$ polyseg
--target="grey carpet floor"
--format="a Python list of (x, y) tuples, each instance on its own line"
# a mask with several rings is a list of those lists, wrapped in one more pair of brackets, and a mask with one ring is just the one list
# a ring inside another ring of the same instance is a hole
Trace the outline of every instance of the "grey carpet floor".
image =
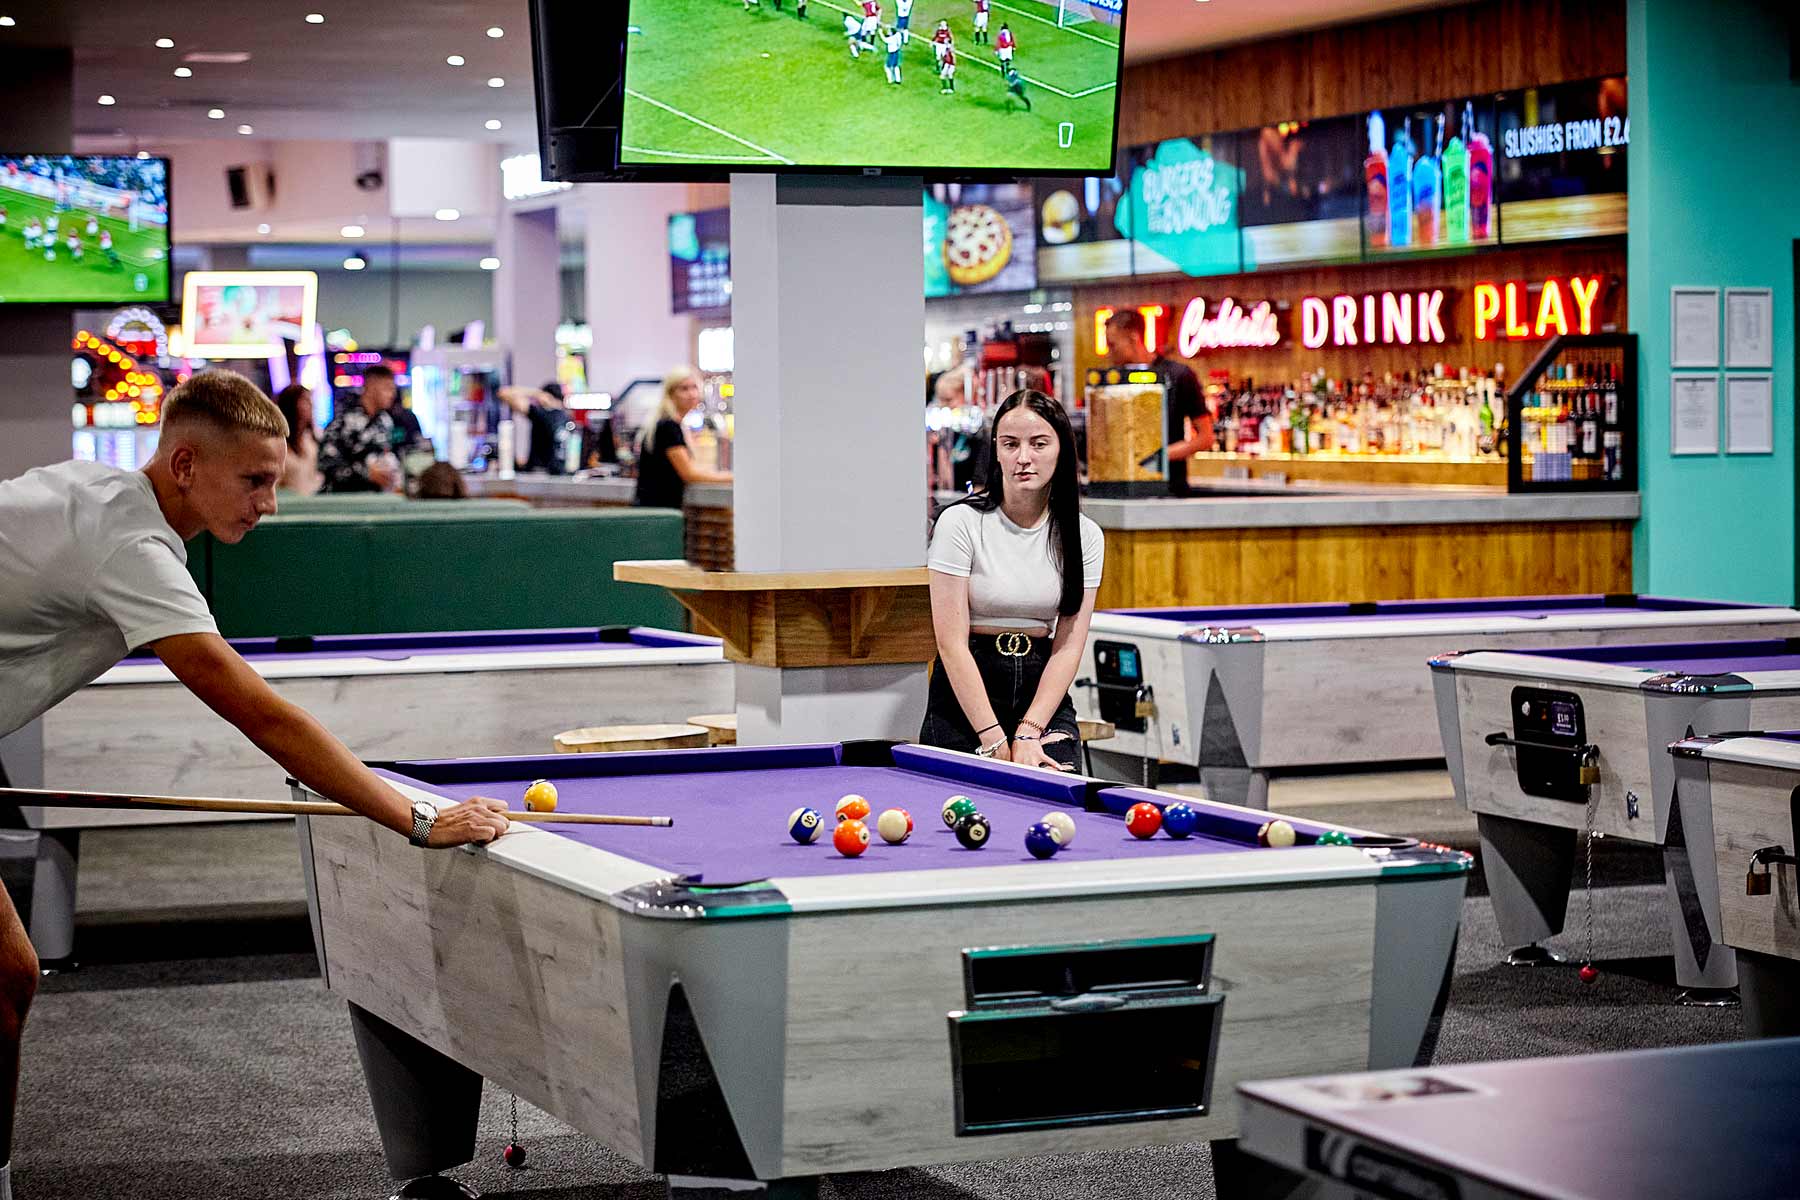
[[(291, 832), (278, 828), (221, 827), (185, 841), (131, 833), (91, 838), (83, 850), (82, 970), (47, 980), (29, 1024), (13, 1175), (18, 1200), (158, 1200), (209, 1196), (375, 1198), (391, 1192), (341, 1004), (320, 985), (297, 892)], [(1623, 855), (1607, 873), (1619, 882), (1596, 891), (1597, 940), (1605, 973), (1595, 985), (1581, 985), (1572, 969), (1517, 970), (1504, 967), (1490, 903), (1478, 893), (1465, 902), (1459, 958), (1437, 1060), (1459, 1062), (1727, 1040), (1743, 1036), (1737, 1011), (1675, 1007), (1660, 887), (1649, 883), (1651, 859)], [(1213, 1194), (1206, 1148), (1187, 1146), (888, 1172), (830, 1180), (824, 1195), (859, 1200), (1041, 1197), (1045, 1200), (1205, 1199)], [(654, 1178), (533, 1108), (520, 1106), (520, 1130), (531, 1160), (521, 1172), (498, 1161), (509, 1134), (509, 1098), (490, 1088), (483, 1110), (480, 1153), (458, 1176), (492, 1196), (558, 1200), (638, 1200), (664, 1194)], [(1582, 934), (1557, 938), (1556, 948), (1578, 955)]]

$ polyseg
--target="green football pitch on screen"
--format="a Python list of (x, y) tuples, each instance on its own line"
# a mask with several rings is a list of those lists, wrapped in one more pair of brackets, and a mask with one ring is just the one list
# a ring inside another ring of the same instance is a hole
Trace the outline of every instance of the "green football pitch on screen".
[[(704, 164), (754, 170), (808, 167), (1090, 173), (1108, 169), (1114, 136), (1123, 0), (989, 0), (986, 35), (978, 41), (974, 0), (915, 0), (902, 29), (896, 0), (880, 0), (872, 30), (860, 0), (631, 0), (626, 47), (621, 163), (632, 165)], [(947, 21), (955, 57), (955, 73), (946, 79), (932, 36)], [(1013, 40), (1010, 69), (1000, 52), (1004, 25)]]

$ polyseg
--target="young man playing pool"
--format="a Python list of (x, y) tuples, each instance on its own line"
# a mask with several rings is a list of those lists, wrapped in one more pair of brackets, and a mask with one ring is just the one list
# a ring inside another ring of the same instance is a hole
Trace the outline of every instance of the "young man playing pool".
[[(371, 772), (313, 717), (277, 694), (223, 639), (185, 566), (184, 542), (204, 531), (231, 545), (277, 508), (274, 489), (285, 459), (287, 427), (279, 408), (248, 380), (226, 371), (206, 371), (173, 390), (164, 405), (162, 434), (156, 454), (140, 473), (76, 461), (34, 470), (0, 484), (0, 736), (13, 732), (89, 682), (134, 648), (152, 649), (179, 680), (293, 776), (420, 845), (438, 847), (490, 842), (509, 828), (503, 803), (479, 798), (436, 812), (412, 804)], [(22, 1029), (38, 976), (38, 960), (9, 897), (0, 888), (0, 1200), (10, 1200), (10, 1151)], [(10, 787), (0, 762), (0, 788)]]

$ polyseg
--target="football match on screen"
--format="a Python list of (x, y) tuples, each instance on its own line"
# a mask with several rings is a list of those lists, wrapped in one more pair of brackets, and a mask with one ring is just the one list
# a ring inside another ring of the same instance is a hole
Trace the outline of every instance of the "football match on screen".
[(627, 40), (621, 162), (640, 165), (698, 163), (759, 169), (795, 166), (1093, 172), (1110, 167), (1125, 0), (631, 0)]
[(0, 157), (0, 302), (110, 303), (137, 300), (166, 301), (169, 291), (167, 165), (164, 159), (121, 156), (29, 155)]

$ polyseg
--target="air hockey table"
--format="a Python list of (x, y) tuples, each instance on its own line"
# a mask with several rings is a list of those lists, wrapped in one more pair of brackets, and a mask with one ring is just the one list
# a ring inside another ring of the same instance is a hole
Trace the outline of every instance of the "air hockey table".
[[(1200, 830), (1188, 839), (1130, 837), (1122, 816), (1132, 804), (1185, 799), (918, 746), (851, 743), (580, 756), (414, 761), (380, 767), (404, 793), (439, 804), (481, 794), (514, 802), (537, 776), (559, 785), (559, 810), (673, 817), (673, 828), (550, 825), (519, 829), (487, 848), (428, 853), (363, 819), (301, 818), (302, 856), (324, 981), (347, 1004), (389, 1167), (411, 1195), (448, 1194), (442, 1172), (471, 1158), (483, 1076), (687, 1189), (786, 1189), (830, 1174), (953, 1161), (1234, 1138), (1236, 1082), (1250, 1077), (1428, 1061), (1452, 963), (1469, 856), (1409, 841), (1295, 819), (1295, 846), (1259, 846), (1256, 832), (1269, 814), (1199, 800)], [(847, 792), (913, 813), (915, 833), (852, 858), (789, 837), (789, 811), (809, 804), (828, 814)], [(965, 849), (937, 815), (953, 794), (973, 797), (996, 833), (984, 849)], [(1074, 815), (1075, 840), (1047, 861), (1026, 854), (1022, 834), (1048, 810)], [(1335, 829), (1353, 844), (1321, 841)]]
[(1440, 727), (1458, 797), (1477, 816), (1484, 866), (1502, 937), (1519, 961), (1541, 957), (1534, 944), (1563, 928), (1576, 852), (1586, 830), (1658, 846), (1663, 856), (1670, 938), (1678, 983), (1693, 1001), (1728, 1001), (1720, 992), (1737, 986), (1734, 956), (1720, 934), (1720, 888), (1734, 885), (1715, 870), (1713, 812), (1700, 791), (1677, 794), (1671, 744), (1690, 735), (1750, 729), (1800, 727), (1800, 639), (1445, 654), (1432, 661)]
[[(536, 752), (549, 749), (554, 734), (567, 728), (627, 721), (685, 720), (690, 715), (734, 707), (733, 676), (718, 639), (641, 627), (586, 628), (244, 639), (230, 642), (278, 693), (306, 709), (364, 758)], [(282, 770), (190, 693), (153, 654), (134, 654), (0, 744), (0, 761), (14, 787), (283, 800), (289, 794)], [(20, 806), (25, 826), (39, 831), (30, 931), (41, 958), (55, 962), (71, 955), (80, 834), (86, 828), (216, 821), (219, 815), (172, 811), (107, 811)]]
[(1800, 1036), (1800, 877), (1796, 873), (1800, 844), (1800, 732), (1786, 731), (1685, 739), (1672, 746), (1677, 791), (1683, 805), (1704, 805), (1712, 811), (1712, 850), (1719, 882), (1722, 938), (1735, 951), (1746, 1029), (1756, 1036)]
[(1089, 747), (1096, 775), (1148, 784), (1161, 761), (1196, 768), (1209, 795), (1228, 802), (1266, 808), (1269, 778), (1284, 771), (1440, 760), (1445, 756), (1434, 713), (1428, 659), (1447, 650), (1530, 648), (1783, 637), (1800, 634), (1800, 612), (1790, 609), (1640, 595), (1567, 596), (1103, 611), (1093, 617), (1074, 698), (1081, 717), (1110, 721), (1116, 737)]
[(1800, 1038), (1245, 1083), (1240, 1088), (1243, 1152), (1278, 1168), (1261, 1195), (1298, 1194), (1332, 1200), (1791, 1200), (1800, 1190)]

